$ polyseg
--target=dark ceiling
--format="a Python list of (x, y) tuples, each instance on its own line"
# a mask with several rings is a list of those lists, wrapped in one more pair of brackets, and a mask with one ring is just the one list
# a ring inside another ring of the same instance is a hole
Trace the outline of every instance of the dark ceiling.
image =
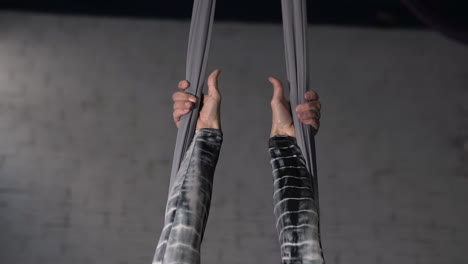
[[(441, 14), (446, 18), (461, 20), (464, 24), (468, 24), (468, 1), (464, 0), (308, 0), (308, 17), (310, 23), (388, 27), (420, 27), (424, 25), (421, 21), (421, 16), (416, 17), (413, 8), (410, 12), (408, 3), (413, 3), (417, 6), (429, 7), (432, 13)], [(134, 17), (142, 18), (185, 19), (190, 19), (193, 0), (168, 0), (164, 1), (158, 0), (93, 0), (64, 1), (52, 0), (0, 0), (0, 10), (14, 10), (66, 14)], [(217, 0), (215, 20), (226, 21), (257, 22), (281, 22), (281, 0)]]
[[(115, 0), (96, 0), (64, 1), (44, 0), (40, 1), (26, 0), (0, 0), (0, 9), (32, 11), (36, 12), (59, 13), (87, 15), (122, 16), (131, 17), (177, 19), (190, 19), (193, 0), (135, 0), (131, 1)], [(380, 0), (376, 1), (366, 0), (308, 0), (308, 17), (310, 23), (379, 26), (418, 27), (422, 25), (399, 0)], [(281, 11), (280, 0), (217, 0), (216, 15), (216, 20), (252, 22), (281, 22)]]

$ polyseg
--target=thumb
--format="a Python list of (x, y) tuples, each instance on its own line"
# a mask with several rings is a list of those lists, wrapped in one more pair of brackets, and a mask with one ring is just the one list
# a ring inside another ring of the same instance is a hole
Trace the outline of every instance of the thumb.
[(281, 81), (273, 77), (269, 77), (268, 79), (269, 81), (272, 85), (274, 90), (273, 92), (273, 96), (272, 101), (280, 100), (284, 99), (284, 90)]
[(218, 69), (217, 69), (213, 71), (208, 78), (207, 84), (208, 86), (208, 95), (219, 95), (218, 84), (218, 77), (221, 71)]

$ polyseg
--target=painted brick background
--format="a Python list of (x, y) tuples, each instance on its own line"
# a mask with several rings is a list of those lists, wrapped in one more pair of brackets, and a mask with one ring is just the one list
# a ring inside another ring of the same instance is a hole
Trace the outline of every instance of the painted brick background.
[[(176, 131), (172, 118), (171, 94), (177, 90), (177, 81), (185, 77), (185, 57), (189, 22), (78, 17), (2, 12), (0, 16), (0, 264), (18, 264), (29, 263), (105, 264), (150, 263), (162, 225)], [(317, 143), (322, 233), (325, 257), (328, 263), (393, 264), (431, 264), (468, 263), (468, 106), (468, 48), (430, 31), (346, 28), (327, 26), (310, 26), (309, 31), (312, 88), (319, 92), (323, 105), (321, 130), (316, 138)], [(272, 209), (272, 179), (267, 147), (271, 119), (269, 105), (272, 89), (266, 79), (271, 74), (285, 80), (282, 32), (282, 25), (215, 23), (208, 70), (221, 68), (220, 89), (223, 96), (222, 115), (224, 143), (216, 173), (212, 205), (202, 253), (203, 263), (236, 264), (279, 263), (279, 251)]]

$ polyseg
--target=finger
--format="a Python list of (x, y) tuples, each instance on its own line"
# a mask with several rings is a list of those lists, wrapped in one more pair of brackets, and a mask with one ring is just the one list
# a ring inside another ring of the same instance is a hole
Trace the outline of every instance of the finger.
[(306, 120), (304, 119), (313, 119), (317, 118), (317, 119), (319, 118), (319, 114), (315, 111), (304, 111), (302, 112), (298, 112), (298, 118)]
[(180, 89), (184, 90), (188, 88), (189, 86), (190, 88), (190, 84), (187, 80), (183, 80), (179, 82), (178, 87)]
[(196, 102), (196, 98), (195, 96), (185, 92), (175, 92), (172, 97), (173, 101), (187, 101), (187, 100), (192, 102)]
[(173, 107), (174, 110), (179, 109), (191, 109), (193, 107), (193, 103), (189, 101), (175, 101)]
[(208, 95), (212, 96), (213, 95), (218, 95), (220, 94), (218, 88), (218, 77), (221, 72), (219, 69), (217, 69), (213, 71), (208, 78), (207, 84), (208, 86)]
[(319, 120), (313, 119), (309, 119), (305, 120), (301, 120), (302, 123), (307, 125), (311, 125), (313, 127), (317, 130), (319, 129), (319, 124), (320, 124)]
[(273, 92), (273, 96), (272, 101), (276, 100), (280, 100), (284, 99), (284, 90), (282, 84), (279, 80), (274, 77), (269, 77), (268, 79), (269, 81), (272, 85), (274, 90)]
[(304, 95), (304, 98), (307, 100), (318, 100), (319, 97), (317, 92), (316, 92), (312, 90), (311, 91), (307, 91)]
[(296, 108), (296, 112), (307, 111), (311, 110), (314, 111), (320, 111), (320, 105), (318, 101), (310, 101), (312, 102), (308, 102), (301, 104), (297, 105)]
[(312, 117), (313, 118), (320, 119), (321, 115), (320, 111), (316, 110), (310, 110), (306, 112), (310, 112)]
[(176, 122), (178, 122), (180, 120), (181, 116), (187, 114), (189, 111), (189, 109), (178, 109), (173, 112), (173, 117)]

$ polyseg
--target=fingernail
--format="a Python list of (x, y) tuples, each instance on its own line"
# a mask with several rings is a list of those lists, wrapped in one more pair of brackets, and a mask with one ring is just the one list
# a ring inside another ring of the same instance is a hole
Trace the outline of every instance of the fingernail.
[(196, 102), (196, 98), (192, 97), (191, 98), (190, 96), (189, 101), (194, 102)]

